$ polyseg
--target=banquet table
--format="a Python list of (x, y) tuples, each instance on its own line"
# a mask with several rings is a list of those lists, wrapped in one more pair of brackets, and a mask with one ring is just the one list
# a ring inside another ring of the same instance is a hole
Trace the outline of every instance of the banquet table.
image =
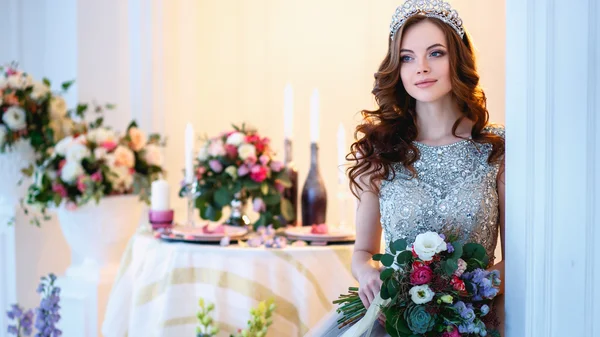
[(132, 238), (122, 258), (119, 272), (113, 286), (106, 310), (102, 331), (105, 337), (195, 336), (195, 328), (199, 325), (196, 316), (199, 298), (215, 304), (213, 317), (221, 331), (217, 336), (227, 336), (246, 326), (250, 315), (250, 308), (257, 306), (260, 301), (272, 298), (277, 307), (267, 337), (303, 336), (329, 312), (333, 309), (332, 301), (356, 283), (351, 274), (350, 267), (353, 244), (319, 246), (287, 247), (282, 249), (241, 247), (237, 245), (222, 247), (218, 245), (169, 242), (154, 238), (150, 233), (138, 232)]

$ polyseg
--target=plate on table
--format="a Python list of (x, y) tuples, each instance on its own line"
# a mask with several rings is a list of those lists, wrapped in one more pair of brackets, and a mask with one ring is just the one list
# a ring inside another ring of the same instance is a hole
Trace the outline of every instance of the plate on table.
[(227, 235), (232, 240), (237, 240), (243, 238), (248, 233), (248, 229), (244, 227), (231, 226), (227, 225), (206, 224), (197, 227), (181, 226), (174, 226), (169, 233), (164, 233), (160, 234), (160, 237), (167, 240), (189, 241), (196, 242), (218, 242)]
[(293, 240), (314, 241), (326, 241), (330, 242), (339, 241), (351, 241), (355, 239), (355, 235), (353, 231), (345, 230), (334, 228), (329, 228), (327, 234), (318, 234), (312, 233), (312, 226), (303, 226), (301, 227), (295, 227), (287, 228), (284, 233), (288, 238)]

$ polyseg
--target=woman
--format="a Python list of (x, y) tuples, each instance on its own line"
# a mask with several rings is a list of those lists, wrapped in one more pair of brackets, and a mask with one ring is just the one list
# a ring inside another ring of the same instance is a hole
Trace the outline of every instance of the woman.
[[(410, 0), (398, 8), (393, 18), (388, 52), (375, 76), (374, 94), (379, 107), (376, 111), (363, 110), (364, 121), (355, 131), (363, 136), (352, 145), (349, 157), (354, 163), (349, 172), (351, 190), (359, 200), (356, 219), (357, 227), (356, 241), (351, 270), (359, 283), (361, 299), (367, 309), (381, 288), (378, 266), (372, 263), (372, 255), (379, 253), (382, 229), (386, 242), (403, 238), (412, 243), (417, 234), (427, 231), (459, 233), (461, 241), (482, 243), (490, 257), (490, 269), (499, 269), (504, 276), (504, 262), (493, 265), (494, 255), (499, 230), (504, 238), (504, 127), (489, 125), (485, 94), (479, 86), (473, 47), (456, 12), (447, 4), (437, 0), (417, 1)], [(339, 336), (344, 332), (337, 329), (335, 313), (326, 321), (308, 334), (312, 336)], [(384, 335), (383, 327), (377, 327), (372, 335)]]

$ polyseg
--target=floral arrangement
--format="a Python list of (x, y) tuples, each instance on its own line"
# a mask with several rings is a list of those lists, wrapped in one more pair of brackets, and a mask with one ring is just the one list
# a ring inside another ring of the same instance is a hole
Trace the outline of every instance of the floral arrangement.
[(494, 297), (498, 294), (500, 282), (499, 271), (485, 271), (489, 259), (483, 246), (475, 243), (460, 244), (454, 237), (447, 240), (444, 235), (433, 232), (427, 232), (417, 236), (415, 241), (409, 248), (403, 238), (389, 244), (389, 253), (373, 255), (373, 259), (382, 263), (384, 267), (381, 272), (380, 277), (383, 282), (379, 296), (374, 301), (367, 312), (357, 294), (358, 288), (350, 288), (350, 294), (342, 295), (335, 303), (341, 305), (338, 309), (344, 316), (339, 322), (343, 326), (355, 323), (364, 316), (355, 328), (357, 332), (366, 331), (377, 318), (380, 309), (386, 317), (385, 328), (391, 336), (410, 337), (426, 337), (441, 336), (445, 337), (486, 336), (500, 336), (496, 330), (498, 322), (496, 317), (490, 310)]
[(102, 126), (99, 120), (93, 127), (73, 136), (69, 136), (59, 141), (54, 148), (51, 156), (33, 172), (34, 180), (27, 193), (27, 204), (40, 207), (44, 214), (47, 207), (65, 202), (67, 208), (72, 209), (84, 205), (92, 200), (98, 202), (104, 196), (128, 194), (138, 194), (144, 202), (149, 202), (150, 184), (163, 173), (161, 148), (161, 137), (157, 134), (147, 135), (137, 127), (135, 122), (130, 122), (125, 135), (120, 135), (108, 128)]
[[(273, 324), (272, 317), (274, 310), (275, 312), (276, 307), (271, 298), (270, 300), (260, 302), (257, 308), (252, 308), (250, 311), (251, 315), (246, 329), (239, 329), (236, 334), (230, 335), (230, 337), (265, 337), (268, 331), (269, 326)], [(196, 314), (200, 324), (196, 330), (196, 337), (211, 337), (216, 336), (219, 332), (218, 327), (212, 326), (214, 322), (210, 314), (214, 309), (214, 305), (212, 303), (205, 305), (204, 300), (200, 299), (199, 301), (200, 311)]]
[(39, 307), (35, 309), (35, 315), (32, 309), (25, 312), (18, 304), (14, 304), (7, 313), (8, 318), (15, 323), (8, 326), (7, 331), (9, 335), (13, 335), (17, 337), (27, 336), (31, 336), (33, 331), (34, 319), (35, 317), (35, 327), (38, 332), (34, 337), (57, 337), (62, 335), (61, 330), (57, 329), (56, 325), (61, 318), (59, 313), (60, 307), (60, 288), (54, 285), (57, 277), (53, 274), (41, 278), (41, 282), (38, 287), (37, 291), (42, 297)]
[(233, 126), (234, 130), (223, 133), (217, 137), (208, 139), (199, 152), (196, 170), (196, 176), (198, 183), (199, 195), (195, 202), (202, 218), (217, 221), (222, 217), (222, 209), (227, 206), (236, 198), (243, 202), (252, 198), (253, 209), (260, 214), (259, 219), (254, 223), (254, 227), (272, 225), (276, 228), (295, 217), (294, 210), (291, 202), (282, 196), (283, 189), (292, 185), (285, 171), (282, 162), (274, 160), (274, 154), (269, 145), (271, 140), (261, 137), (255, 130), (247, 129), (243, 124), (241, 128)]
[[(72, 125), (64, 99), (58, 95), (51, 92), (51, 82), (45, 78), (41, 81), (36, 80), (30, 75), (17, 69), (15, 65), (5, 66), (0, 66), (0, 154), (9, 151), (17, 141), (23, 139), (28, 140), (36, 153), (44, 157), (55, 142), (69, 132)], [(62, 83), (62, 90), (66, 91), (74, 82), (70, 81)]]

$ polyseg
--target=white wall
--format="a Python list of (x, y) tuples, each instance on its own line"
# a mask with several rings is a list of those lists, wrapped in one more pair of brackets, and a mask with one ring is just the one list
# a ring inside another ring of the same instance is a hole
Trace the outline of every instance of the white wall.
[(588, 337), (600, 335), (597, 319), (600, 315), (600, 249), (597, 244), (600, 239), (600, 199), (598, 195), (600, 188), (600, 145), (598, 112), (600, 92), (598, 80), (600, 76), (600, 4), (595, 0), (576, 0), (565, 2), (553, 0), (507, 0), (507, 15), (511, 20), (507, 28), (507, 145), (506, 172), (507, 228), (506, 291), (507, 329), (509, 337), (559, 336)]

